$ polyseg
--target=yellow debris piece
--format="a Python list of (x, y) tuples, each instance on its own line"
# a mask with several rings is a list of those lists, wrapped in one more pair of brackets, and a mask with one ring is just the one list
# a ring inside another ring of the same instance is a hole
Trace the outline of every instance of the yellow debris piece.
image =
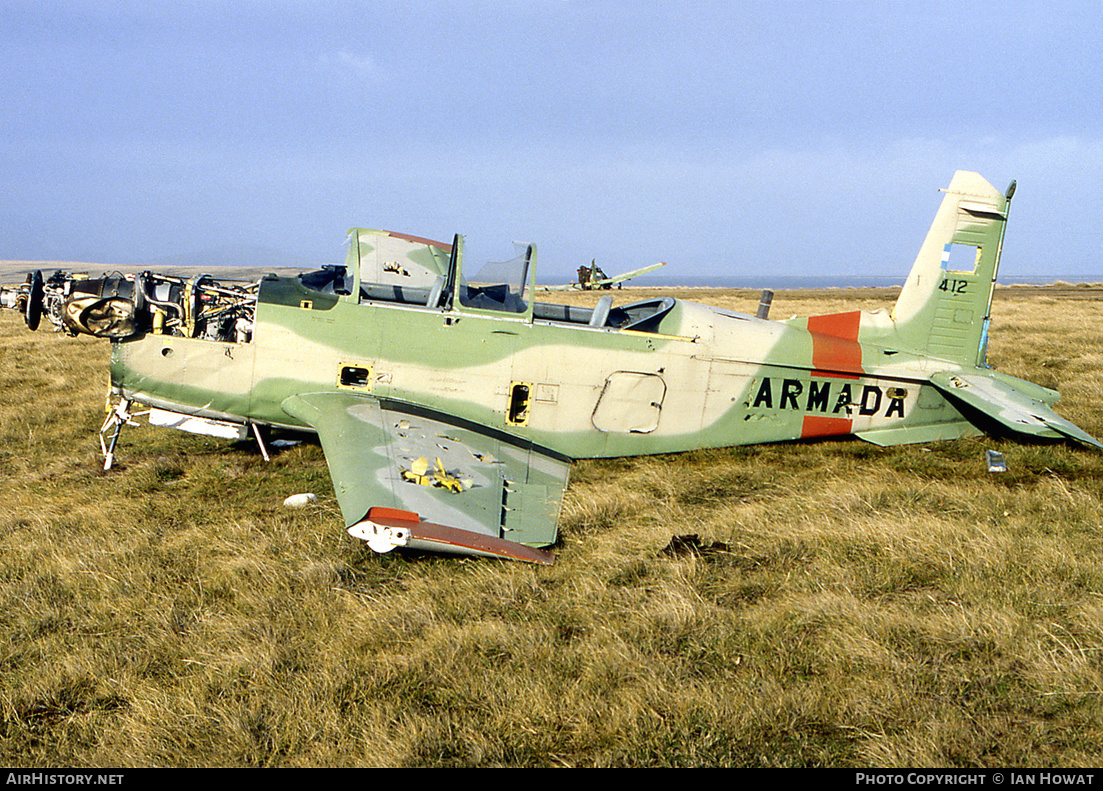
[(439, 486), (455, 493), (461, 492), (465, 487), (464, 481), (449, 474), (444, 467), (442, 460), (438, 456), (435, 460), (436, 465), (433, 471), (429, 473), (429, 463), (426, 457), (420, 457), (411, 463), (410, 469), (401, 471), (402, 480), (426, 486)]

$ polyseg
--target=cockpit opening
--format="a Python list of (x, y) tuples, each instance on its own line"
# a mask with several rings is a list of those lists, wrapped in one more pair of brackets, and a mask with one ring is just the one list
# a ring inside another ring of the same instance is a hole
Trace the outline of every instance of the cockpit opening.
[(597, 329), (660, 332), (660, 325), (676, 303), (672, 298), (662, 297), (613, 306), (610, 299), (593, 308), (542, 302), (533, 300), (536, 249), (534, 245), (519, 245), (518, 255), (509, 260), (476, 265), (472, 256), (465, 253), (465, 239), (458, 234), (450, 244), (384, 231), (354, 228), (349, 235), (349, 251), (344, 265), (330, 265), (299, 276), (300, 283), (307, 288), (331, 295), (348, 295), (357, 290), (359, 301), (395, 303), (441, 311), (461, 310), (486, 311), (532, 317), (536, 321), (585, 326)]
[(469, 278), (464, 271), (462, 260), (458, 262), (460, 270), (459, 298), (461, 306), (483, 310), (499, 311), (520, 314), (527, 313), (530, 287), (528, 276), (535, 250), (534, 245), (527, 245), (520, 254), (508, 261), (487, 263)]

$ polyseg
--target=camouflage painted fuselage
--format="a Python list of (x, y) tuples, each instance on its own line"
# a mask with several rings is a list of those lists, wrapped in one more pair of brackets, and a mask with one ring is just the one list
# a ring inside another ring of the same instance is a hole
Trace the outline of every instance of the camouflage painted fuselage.
[[(932, 372), (960, 367), (859, 340), (861, 312), (814, 319), (812, 328), (745, 316), (676, 300), (652, 331), (624, 330), (458, 309), (447, 311), (397, 303), (365, 302), (313, 293), (293, 278), (270, 278), (261, 282), (253, 342), (240, 345), (153, 334), (115, 344), (111, 380), (120, 393), (175, 411), (225, 419), (304, 428), (280, 406), (290, 396), (304, 392), (351, 391), (420, 408), (497, 430), (571, 458), (634, 455), (906, 428), (937, 427), (944, 437), (960, 436), (972, 428), (934, 387), (924, 384)], [(518, 385), (528, 388), (526, 405), (513, 415)]]
[[(242, 424), (270, 425), (318, 431), (349, 531), (386, 549), (428, 530), (422, 545), (508, 556), (512, 546), (551, 544), (570, 459), (637, 455), (851, 434), (881, 445), (951, 439), (992, 429), (1021, 435), (1103, 445), (1052, 411), (1058, 393), (993, 371), (984, 364), (990, 308), (1012, 188), (1002, 195), (975, 173), (955, 175), (893, 311), (850, 312), (777, 322), (663, 297), (615, 307), (607, 295), (592, 309), (535, 302), (534, 248), (529, 247), (517, 280), (495, 285), (469, 284), (462, 264), (462, 236), (449, 245), (383, 232), (354, 229), (345, 269), (292, 278), (269, 276), (259, 282), (252, 335), (241, 344), (152, 332), (114, 342), (112, 387), (122, 397), (179, 413)], [(500, 542), (489, 549), (463, 538), (477, 532)], [(399, 278), (405, 285), (388, 285), (362, 276)], [(449, 530), (469, 531), (456, 540)]]

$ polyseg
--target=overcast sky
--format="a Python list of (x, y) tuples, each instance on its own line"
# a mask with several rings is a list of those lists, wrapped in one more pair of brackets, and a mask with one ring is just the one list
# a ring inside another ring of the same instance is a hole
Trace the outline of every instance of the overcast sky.
[(1019, 181), (1004, 249), (1005, 274), (1103, 273), (1103, 4), (1097, 2), (617, 2), (598, 0), (298, 2), (165, 2), (6, 0), (0, 7), (0, 259), (60, 259), (122, 264), (232, 245), (259, 245), (317, 262), (341, 260), (349, 226), (385, 228), (448, 241), (458, 231), (487, 259), (510, 257), (514, 239), (537, 243), (543, 281), (595, 259), (609, 273), (666, 260), (668, 275), (906, 274), (954, 170), (977, 170), (999, 189)]

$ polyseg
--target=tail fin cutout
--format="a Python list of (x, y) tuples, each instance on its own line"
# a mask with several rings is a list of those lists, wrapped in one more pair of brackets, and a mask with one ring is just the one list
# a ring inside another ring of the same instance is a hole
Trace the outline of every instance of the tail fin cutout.
[(997, 274), (1008, 210), (1015, 186), (1013, 181), (1005, 194), (1001, 194), (979, 174), (958, 170), (953, 178), (892, 313), (892, 319), (902, 344), (915, 351), (968, 366), (985, 366), (987, 337), (993, 291)]

